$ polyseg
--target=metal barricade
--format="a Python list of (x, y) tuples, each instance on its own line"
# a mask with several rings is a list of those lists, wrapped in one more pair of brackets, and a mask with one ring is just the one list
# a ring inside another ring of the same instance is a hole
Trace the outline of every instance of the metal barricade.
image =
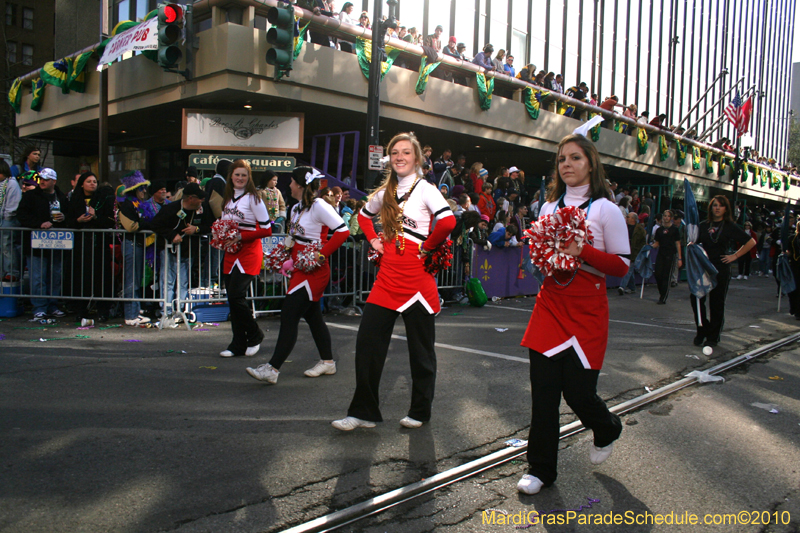
[(164, 278), (155, 243), (157, 237), (150, 231), (131, 233), (118, 229), (89, 230), (60, 228), (36, 229), (2, 226), (0, 230), (2, 253), (0, 260), (0, 279), (2, 283), (2, 296), (30, 300), (36, 313), (54, 314), (58, 308), (59, 301), (67, 301), (77, 315), (86, 318), (93, 309), (101, 319), (124, 314), (126, 305), (130, 305), (128, 311), (138, 316), (142, 303), (165, 308)]

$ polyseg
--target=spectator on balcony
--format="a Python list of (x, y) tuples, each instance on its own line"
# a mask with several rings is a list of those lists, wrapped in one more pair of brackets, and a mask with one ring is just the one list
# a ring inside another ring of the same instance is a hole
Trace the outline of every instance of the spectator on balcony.
[[(623, 116), (628, 118), (633, 121), (637, 121), (638, 114), (638, 110), (636, 104), (630, 104), (629, 106), (625, 107), (623, 112)], [(634, 127), (628, 124), (623, 124), (620, 132), (624, 134), (631, 135), (633, 131)]]
[(442, 50), (443, 54), (452, 57), (456, 59), (463, 59), (461, 54), (459, 52), (457, 46), (457, 39), (455, 36), (451, 36), (448, 41), (448, 45)]
[(486, 44), (481, 52), (478, 53), (473, 60), (473, 63), (483, 68), (488, 71), (491, 71), (495, 69), (491, 56), (494, 52), (493, 44)]
[[(31, 303), (33, 307), (34, 319), (41, 320), (48, 316), (60, 318), (66, 314), (58, 308), (57, 297), (61, 295), (63, 251), (40, 249), (32, 250), (30, 238), (23, 238), (25, 256), (28, 262), (30, 281)], [(23, 194), (18, 206), (17, 215), (21, 226), (34, 229), (59, 229), (67, 226), (65, 216), (67, 205), (66, 196), (57, 188), (57, 174), (51, 169), (46, 168), (40, 170), (38, 187)]]
[(441, 36), (443, 32), (443, 28), (441, 25), (437, 25), (433, 34), (427, 36), (424, 43), (425, 45), (434, 49), (441, 54), (442, 48)]
[(585, 82), (581, 82), (576, 86), (574, 86), (567, 89), (565, 95), (576, 100), (583, 101), (587, 101), (588, 87)]
[(514, 56), (509, 54), (506, 58), (505, 63), (503, 66), (504, 71), (508, 76), (512, 77), (516, 77), (516, 71), (513, 65), (514, 60)]
[(503, 73), (504, 71), (505, 56), (506, 52), (504, 49), (500, 49), (492, 60), (492, 62), (495, 72)]
[(519, 79), (528, 83), (534, 83), (534, 79), (536, 67), (533, 63), (529, 63), (517, 73), (516, 77)]
[(562, 94), (564, 93), (563, 82), (563, 75), (559, 74), (555, 76), (555, 79), (553, 83), (553, 90), (558, 93)]
[(10, 168), (11, 174), (15, 178), (25, 174), (26, 173), (32, 171), (39, 171), (41, 168), (40, 163), (41, 155), (41, 151), (34, 146), (28, 146), (22, 153), (22, 154), (19, 164), (14, 165)]
[(482, 215), (488, 216), (490, 220), (494, 219), (497, 208), (496, 203), (492, 195), (492, 185), (488, 183), (485, 183), (479, 196), (479, 200), (477, 206)]
[[(618, 98), (616, 95), (612, 95), (604, 100), (599, 107), (605, 110), (613, 113), (615, 107), (624, 107), (618, 103)], [(613, 128), (613, 119), (608, 118), (604, 120), (602, 125), (606, 128)]]
[(366, 29), (371, 29), (370, 20), (368, 13), (369, 12), (363, 11), (360, 15), (358, 22), (358, 26), (360, 26)]
[(458, 43), (457, 48), (457, 50), (462, 60), (467, 61), (469, 61), (465, 54), (466, 46), (464, 43)]
[(643, 112), (642, 112), (637, 121), (638, 123), (643, 124), (648, 124), (650, 119), (649, 118), (649, 111), (645, 111)]
[(650, 121), (650, 125), (663, 129), (666, 126), (664, 126), (667, 116), (667, 115), (662, 113), (657, 116)]
[[(355, 26), (358, 25), (358, 21), (351, 16), (354, 10), (354, 6), (352, 2), (345, 2), (341, 11), (338, 16), (341, 23)], [(353, 53), (353, 46), (350, 42), (340, 39), (339, 42), (340, 49), (344, 52)]]
[(596, 93), (592, 93), (589, 102), (589, 104), (593, 106), (597, 106), (598, 104), (598, 96)]
[(555, 83), (555, 72), (548, 72), (543, 79), (542, 85), (546, 90), (556, 92), (554, 85)]
[(549, 90), (552, 87), (546, 86), (545, 85), (545, 80), (546, 74), (544, 70), (540, 70), (536, 75), (533, 81), (533, 84), (538, 86)]

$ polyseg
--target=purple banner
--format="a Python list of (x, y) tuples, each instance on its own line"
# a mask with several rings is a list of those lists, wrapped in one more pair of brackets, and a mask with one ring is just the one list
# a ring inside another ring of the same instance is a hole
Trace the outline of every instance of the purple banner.
[(479, 279), (488, 298), (526, 295), (536, 295), (539, 290), (539, 284), (533, 275), (521, 270), (520, 266), (523, 260), (529, 257), (529, 246), (510, 248), (494, 248), (487, 252), (481, 247), (476, 246), (471, 267), (471, 275)]

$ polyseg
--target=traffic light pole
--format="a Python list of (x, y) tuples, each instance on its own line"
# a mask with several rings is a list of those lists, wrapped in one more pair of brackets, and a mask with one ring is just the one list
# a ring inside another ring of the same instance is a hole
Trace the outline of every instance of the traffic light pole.
[[(367, 116), (367, 142), (369, 146), (380, 145), (380, 137), (379, 133), (381, 66), (385, 54), (384, 45), (384, 40), (387, 28), (396, 26), (395, 14), (398, 0), (388, 0), (389, 8), (389, 16), (386, 22), (382, 22), (382, 0), (374, 0), (372, 39), (372, 54), (368, 80), (369, 86)], [(367, 191), (371, 190), (375, 185), (379, 171), (369, 169), (369, 149), (366, 154), (364, 186)]]

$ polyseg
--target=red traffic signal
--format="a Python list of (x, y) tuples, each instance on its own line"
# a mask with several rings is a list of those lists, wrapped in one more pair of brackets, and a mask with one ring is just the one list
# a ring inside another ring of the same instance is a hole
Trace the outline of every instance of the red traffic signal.
[(162, 23), (171, 24), (175, 23), (180, 24), (184, 18), (184, 8), (179, 4), (165, 4), (162, 8), (159, 13), (160, 18)]

